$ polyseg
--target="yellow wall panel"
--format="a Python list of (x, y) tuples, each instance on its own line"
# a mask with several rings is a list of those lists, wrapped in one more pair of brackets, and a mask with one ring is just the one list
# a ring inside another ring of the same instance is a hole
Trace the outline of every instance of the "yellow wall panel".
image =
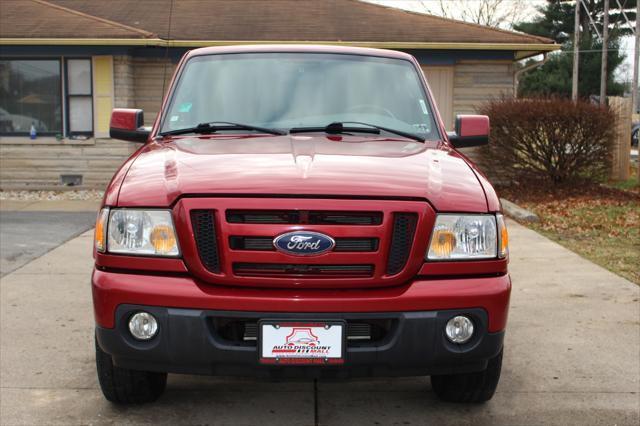
[(109, 126), (111, 113), (114, 103), (113, 59), (113, 56), (93, 56), (93, 63), (94, 101), (94, 136), (97, 138), (109, 137)]
[(96, 137), (104, 137), (108, 136), (109, 131), (110, 119), (111, 112), (113, 108), (113, 104), (111, 98), (107, 97), (100, 97), (95, 100), (96, 113), (95, 120), (95, 131)]

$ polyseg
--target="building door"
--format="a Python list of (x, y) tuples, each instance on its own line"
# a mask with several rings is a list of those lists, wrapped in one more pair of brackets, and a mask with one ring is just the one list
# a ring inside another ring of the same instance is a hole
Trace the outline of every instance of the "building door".
[(453, 104), (453, 90), (454, 70), (454, 66), (421, 66), (424, 72), (434, 97), (437, 106), (447, 130), (454, 130)]

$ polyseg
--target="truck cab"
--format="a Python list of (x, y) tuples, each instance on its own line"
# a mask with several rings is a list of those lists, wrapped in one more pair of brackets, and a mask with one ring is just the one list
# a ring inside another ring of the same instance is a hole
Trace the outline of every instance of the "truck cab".
[(508, 273), (508, 236), (498, 197), (486, 178), (458, 148), (488, 143), (489, 123), (487, 116), (457, 116), (455, 132), (447, 133), (419, 64), (411, 55), (396, 51), (328, 46), (271, 46), (204, 47), (188, 52), (179, 63), (153, 128), (145, 128), (142, 110), (115, 109), (111, 118), (111, 137), (142, 143), (115, 175), (108, 187), (96, 223), (92, 286), (96, 326), (96, 356), (99, 381), (106, 399), (116, 403), (141, 403), (156, 400), (165, 389), (167, 373), (251, 376), (284, 379), (292, 377), (431, 376), (433, 390), (443, 400), (459, 402), (484, 402), (492, 397), (499, 380), (511, 285)]

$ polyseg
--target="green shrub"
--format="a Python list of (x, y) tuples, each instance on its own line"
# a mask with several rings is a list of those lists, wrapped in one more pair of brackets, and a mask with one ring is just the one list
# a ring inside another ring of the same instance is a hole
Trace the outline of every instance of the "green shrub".
[(545, 179), (555, 183), (576, 179), (600, 180), (610, 171), (611, 152), (615, 134), (615, 115), (610, 109), (584, 102), (573, 103), (569, 100), (552, 98), (524, 99), (503, 98), (489, 102), (481, 108), (480, 113), (489, 116), (491, 121), (490, 144), (479, 151), (479, 163), (488, 174), (511, 180), (532, 179)]

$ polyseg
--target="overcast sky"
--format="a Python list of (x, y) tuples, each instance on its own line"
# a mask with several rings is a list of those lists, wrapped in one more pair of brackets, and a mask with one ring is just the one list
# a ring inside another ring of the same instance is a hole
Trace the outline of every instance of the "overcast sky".
[[(396, 7), (418, 12), (427, 12), (428, 10), (437, 11), (439, 7), (440, 0), (363, 0), (369, 2), (376, 3), (388, 6)], [(525, 13), (531, 16), (537, 13), (536, 7), (545, 5), (546, 0), (505, 0), (505, 1), (521, 3)], [(477, 4), (483, 0), (461, 0), (472, 4), (470, 5)], [(443, 0), (445, 1), (460, 2), (460, 0)], [(461, 16), (453, 16), (457, 19), (461, 19)]]

